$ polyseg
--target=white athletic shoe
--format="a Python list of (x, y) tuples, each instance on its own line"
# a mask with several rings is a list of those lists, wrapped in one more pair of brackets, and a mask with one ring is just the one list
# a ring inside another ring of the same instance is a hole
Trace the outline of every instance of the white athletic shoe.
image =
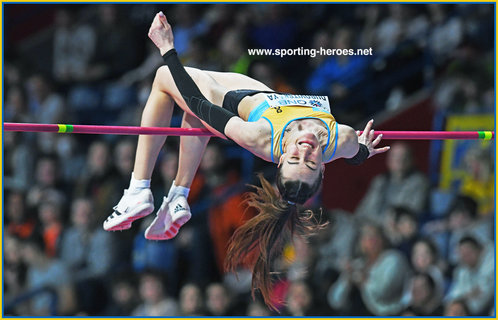
[(172, 201), (165, 197), (164, 196), (163, 202), (157, 213), (156, 217), (151, 224), (145, 231), (145, 238), (151, 240), (166, 240), (174, 238), (177, 234), (180, 227), (184, 224), (191, 218), (191, 214), (187, 199), (183, 196), (178, 196)]
[(151, 190), (147, 188), (135, 193), (131, 193), (126, 190), (125, 189), (124, 194), (118, 204), (113, 208), (114, 212), (104, 221), (103, 226), (104, 230), (109, 231), (116, 231), (128, 229), (131, 227), (133, 221), (149, 215), (154, 209), (153, 198)]

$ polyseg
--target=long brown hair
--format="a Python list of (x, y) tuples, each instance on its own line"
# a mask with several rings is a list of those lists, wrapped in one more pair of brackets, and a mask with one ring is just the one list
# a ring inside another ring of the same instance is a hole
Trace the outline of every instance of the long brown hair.
[(234, 272), (239, 265), (248, 264), (252, 267), (252, 295), (254, 299), (256, 289), (259, 290), (267, 306), (276, 310), (275, 302), (272, 295), (272, 264), (274, 260), (282, 255), (282, 249), (284, 244), (291, 239), (293, 234), (311, 234), (326, 225), (318, 222), (311, 210), (304, 210), (300, 204), (292, 204), (285, 200), (281, 196), (261, 174), (257, 174), (262, 187), (252, 186), (256, 191), (247, 193), (245, 201), (247, 205), (256, 209), (259, 213), (236, 230), (231, 239), (225, 262), (225, 270)]

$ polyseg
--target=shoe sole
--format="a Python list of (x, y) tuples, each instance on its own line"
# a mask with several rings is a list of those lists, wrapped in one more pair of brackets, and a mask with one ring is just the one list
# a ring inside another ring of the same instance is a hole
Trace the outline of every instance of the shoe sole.
[[(133, 221), (137, 220), (146, 216), (150, 214), (154, 209), (153, 205), (149, 204), (145, 204), (137, 208), (138, 212), (134, 214), (130, 213), (131, 214), (123, 214), (114, 219), (110, 222), (114, 225), (110, 227), (108, 226), (104, 226), (104, 230), (109, 231), (120, 231), (125, 230), (131, 228)], [(117, 222), (117, 224), (113, 223)]]
[(146, 231), (145, 234), (145, 238), (149, 240), (169, 240), (173, 238), (177, 235), (179, 230), (182, 225), (176, 222), (171, 225), (170, 230), (172, 227), (176, 228), (176, 233), (174, 233), (170, 231), (169, 230), (162, 234), (149, 234), (148, 231), (149, 227)]

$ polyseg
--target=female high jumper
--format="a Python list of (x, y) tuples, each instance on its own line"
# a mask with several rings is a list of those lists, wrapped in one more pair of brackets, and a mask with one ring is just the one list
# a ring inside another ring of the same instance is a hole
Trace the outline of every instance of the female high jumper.
[[(311, 218), (312, 212), (303, 209), (302, 205), (317, 192), (321, 184), (326, 163), (342, 158), (352, 164), (359, 164), (374, 155), (387, 151), (390, 147), (376, 148), (381, 139), (381, 134), (374, 140), (373, 120), (369, 121), (361, 135), (350, 127), (337, 123), (331, 114), (328, 98), (324, 96), (289, 95), (275, 92), (265, 85), (244, 75), (235, 73), (215, 72), (183, 67), (174, 48), (172, 30), (164, 14), (159, 11), (152, 23), (148, 35), (160, 51), (165, 63), (157, 71), (151, 92), (142, 115), (141, 125), (145, 127), (169, 127), (175, 101), (185, 111), (181, 128), (206, 128), (219, 137), (230, 139), (260, 158), (277, 164), (276, 191), (268, 181), (260, 175), (261, 187), (255, 187), (257, 192), (248, 194), (248, 204), (256, 208), (258, 215), (248, 221), (234, 233), (228, 249), (226, 264), (227, 270), (235, 270), (240, 263), (247, 263), (248, 257), (256, 257), (248, 263), (253, 267), (253, 291), (259, 289), (266, 303), (272, 307), (270, 270), (273, 259), (281, 253), (282, 240), (294, 232), (308, 232), (318, 227)], [(177, 175), (154, 220), (145, 232), (145, 238), (153, 240), (163, 240), (175, 237), (180, 227), (190, 219), (191, 215), (187, 199), (190, 187), (209, 139), (204, 136), (180, 136), (179, 165)], [(103, 228), (110, 231), (129, 229), (134, 220), (147, 216), (154, 210), (150, 182), (155, 163), (166, 137), (153, 135), (140, 135), (130, 185), (110, 216), (104, 221)]]

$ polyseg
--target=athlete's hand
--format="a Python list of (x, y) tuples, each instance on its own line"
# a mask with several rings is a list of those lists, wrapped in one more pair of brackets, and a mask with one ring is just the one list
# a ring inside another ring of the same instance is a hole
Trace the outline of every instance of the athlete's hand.
[(173, 33), (171, 27), (162, 11), (157, 13), (152, 23), (148, 33), (148, 36), (159, 49), (162, 56), (168, 51), (174, 47), (174, 40)]
[(382, 134), (378, 135), (374, 140), (375, 133), (372, 128), (373, 124), (373, 120), (370, 120), (366, 125), (363, 132), (357, 131), (358, 138), (358, 142), (363, 144), (367, 146), (369, 153), (369, 158), (377, 154), (383, 153), (389, 150), (391, 148), (388, 146), (380, 148), (375, 148), (380, 142), (382, 138)]

